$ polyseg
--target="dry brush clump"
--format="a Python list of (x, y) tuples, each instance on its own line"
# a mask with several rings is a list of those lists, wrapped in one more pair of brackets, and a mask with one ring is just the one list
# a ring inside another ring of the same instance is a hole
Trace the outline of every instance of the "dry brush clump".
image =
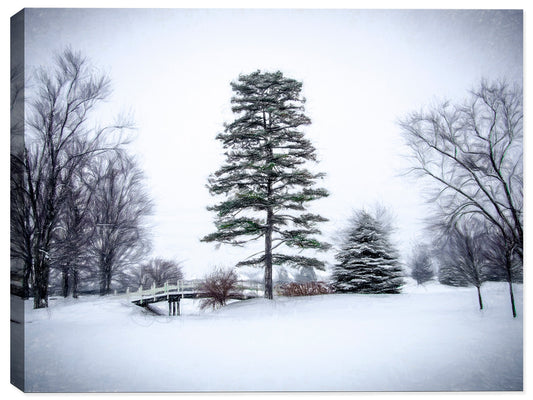
[(231, 269), (223, 269), (219, 268), (208, 275), (200, 285), (199, 289), (208, 298), (203, 299), (200, 305), (201, 310), (211, 307), (214, 309), (225, 305), (232, 295), (237, 294), (237, 286), (238, 278), (236, 273)]
[(279, 287), (279, 293), (283, 296), (293, 297), (298, 296), (308, 296), (325, 294), (329, 294), (335, 292), (332, 288), (328, 283), (324, 282), (316, 282), (311, 282), (299, 283), (291, 282), (293, 283), (284, 284)]

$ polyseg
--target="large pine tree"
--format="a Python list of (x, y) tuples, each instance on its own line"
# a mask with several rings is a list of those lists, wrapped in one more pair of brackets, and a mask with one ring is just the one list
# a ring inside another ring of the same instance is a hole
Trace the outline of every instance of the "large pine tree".
[(272, 265), (286, 265), (324, 269), (324, 263), (316, 258), (290, 252), (284, 254), (276, 251), (281, 245), (300, 250), (307, 249), (323, 250), (329, 247), (314, 236), (320, 234), (316, 224), (327, 220), (319, 215), (306, 212), (306, 203), (329, 195), (325, 189), (314, 187), (316, 180), (324, 176), (320, 173), (313, 173), (303, 166), (308, 161), (317, 161), (314, 148), (301, 129), (312, 122), (304, 113), (305, 100), (301, 95), (302, 83), (284, 76), (281, 72), (269, 73), (257, 71), (247, 75), (242, 75), (231, 85), (235, 95), (231, 98), (232, 110), (236, 115), (235, 121), (225, 125), (225, 132), (217, 135), (225, 150), (226, 161), (220, 169), (210, 176), (208, 185), (211, 195), (224, 195), (225, 199), (216, 205), (207, 208), (217, 213), (215, 223), (217, 231), (205, 237), (201, 241), (241, 245), (250, 241), (264, 238), (264, 251), (238, 264), (264, 266), (265, 297), (272, 300)]
[(339, 263), (334, 266), (332, 275), (333, 285), (336, 291), (341, 292), (366, 293), (399, 293), (404, 282), (402, 277), (404, 272), (399, 264), (397, 252), (389, 241), (389, 233), (384, 223), (363, 210), (356, 213), (347, 232), (340, 250), (335, 256)]

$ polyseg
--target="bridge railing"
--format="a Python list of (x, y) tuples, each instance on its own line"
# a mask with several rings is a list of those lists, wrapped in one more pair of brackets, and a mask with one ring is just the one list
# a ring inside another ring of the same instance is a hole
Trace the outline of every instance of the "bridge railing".
[[(158, 288), (154, 283), (150, 288), (145, 289), (141, 286), (135, 291), (131, 291), (128, 287), (125, 295), (128, 299), (131, 298), (142, 300), (144, 298), (153, 298), (162, 295), (181, 294), (198, 291), (203, 280), (198, 279), (194, 280), (179, 280), (174, 284), (167, 282)], [(245, 294), (254, 294), (258, 296), (262, 295), (264, 290), (263, 284), (261, 282), (241, 280), (237, 282), (236, 286), (237, 292)]]

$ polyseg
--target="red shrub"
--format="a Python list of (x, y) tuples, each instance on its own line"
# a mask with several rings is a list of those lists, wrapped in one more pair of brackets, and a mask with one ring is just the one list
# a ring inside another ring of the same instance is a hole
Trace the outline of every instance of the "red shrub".
[(291, 297), (296, 296), (307, 296), (325, 294), (333, 293), (333, 290), (329, 284), (325, 282), (316, 282), (312, 282), (300, 283), (291, 283), (282, 285), (279, 287), (279, 291), (282, 296), (287, 296)]
[(204, 309), (211, 306), (214, 309), (220, 306), (224, 306), (231, 295), (236, 292), (236, 286), (238, 279), (237, 274), (232, 270), (217, 269), (212, 273), (208, 275), (200, 285), (199, 289), (203, 294), (209, 296), (203, 300), (200, 305), (201, 309)]

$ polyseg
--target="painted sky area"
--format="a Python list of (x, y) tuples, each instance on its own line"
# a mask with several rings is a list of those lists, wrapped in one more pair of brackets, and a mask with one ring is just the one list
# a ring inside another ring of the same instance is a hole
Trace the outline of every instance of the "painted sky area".
[[(99, 71), (107, 73), (112, 81), (113, 95), (100, 109), (99, 120), (106, 121), (123, 112), (132, 113), (137, 128), (135, 144), (131, 146), (146, 174), (148, 188), (155, 201), (155, 214), (151, 220), (155, 255), (181, 260), (187, 278), (200, 277), (214, 266), (230, 266), (254, 253), (255, 249), (239, 249), (202, 243), (198, 240), (214, 230), (213, 215), (205, 207), (217, 201), (206, 190), (207, 177), (223, 163), (223, 148), (214, 136), (223, 129), (223, 123), (232, 121), (230, 82), (239, 76), (260, 69), (266, 71), (280, 70), (287, 76), (302, 81), (307, 113), (313, 123), (304, 130), (316, 148), (320, 163), (313, 168), (328, 175), (320, 184), (331, 192), (330, 198), (315, 202), (313, 209), (331, 220), (323, 226), (324, 237), (329, 240), (343, 226), (353, 210), (379, 202), (391, 208), (398, 229), (393, 237), (405, 259), (414, 243), (423, 239), (423, 220), (430, 214), (423, 195), (428, 182), (401, 176), (409, 164), (404, 158), (407, 154), (397, 121), (408, 113), (445, 99), (459, 101), (483, 78), (490, 80), (501, 79), (521, 83), (523, 71), (522, 11), (411, 10), (151, 9), (27, 9), (26, 14), (26, 70), (51, 63), (55, 54), (69, 45), (87, 56)], [(322, 257), (333, 263), (333, 252)]]

